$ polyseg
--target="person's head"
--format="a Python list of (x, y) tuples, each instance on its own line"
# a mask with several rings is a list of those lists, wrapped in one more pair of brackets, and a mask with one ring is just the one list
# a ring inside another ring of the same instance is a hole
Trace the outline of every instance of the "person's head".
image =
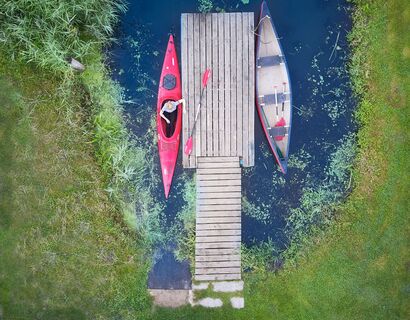
[(172, 110), (174, 108), (174, 104), (172, 102), (174, 101), (167, 101), (165, 104), (166, 109), (168, 110)]

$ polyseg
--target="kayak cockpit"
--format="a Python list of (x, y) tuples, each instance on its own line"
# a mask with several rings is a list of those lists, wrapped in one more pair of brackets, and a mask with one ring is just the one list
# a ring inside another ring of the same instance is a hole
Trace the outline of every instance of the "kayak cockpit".
[[(177, 119), (178, 119), (179, 107), (178, 107), (172, 112), (164, 112), (164, 116), (170, 121), (169, 123), (165, 122), (167, 121), (161, 117), (161, 129), (165, 137), (170, 138), (174, 135), (176, 127)], [(175, 101), (173, 100), (168, 99), (163, 102), (162, 106), (164, 106), (166, 102), (171, 101)]]

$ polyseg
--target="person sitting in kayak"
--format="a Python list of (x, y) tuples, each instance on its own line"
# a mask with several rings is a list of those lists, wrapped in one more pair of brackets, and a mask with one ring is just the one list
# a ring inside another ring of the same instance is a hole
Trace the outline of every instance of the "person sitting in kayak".
[(168, 124), (170, 124), (171, 121), (164, 115), (164, 112), (166, 112), (170, 114), (176, 111), (177, 107), (182, 103), (183, 108), (185, 111), (185, 99), (181, 99), (177, 101), (170, 100), (164, 103), (163, 107), (161, 108), (160, 115), (167, 123)]

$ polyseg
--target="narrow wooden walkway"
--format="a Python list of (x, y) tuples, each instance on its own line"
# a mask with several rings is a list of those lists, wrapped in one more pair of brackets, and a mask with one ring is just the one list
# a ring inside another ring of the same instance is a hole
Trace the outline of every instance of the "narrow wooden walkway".
[(195, 281), (206, 281), (241, 280), (241, 166), (245, 167), (254, 166), (255, 65), (254, 56), (254, 13), (214, 13), (206, 14), (188, 13), (181, 16), (181, 56), (183, 96), (187, 102), (187, 113), (183, 116), (182, 145), (185, 145), (193, 126), (196, 110), (200, 97), (202, 75), (206, 69), (210, 69), (212, 75), (208, 82), (202, 102), (201, 110), (193, 140), (193, 153), (189, 157), (183, 153), (183, 168), (197, 168), (196, 246), (195, 251)]
[(239, 157), (197, 157), (197, 193), (195, 271), (195, 280), (200, 281), (231, 280), (241, 280), (241, 259), (240, 255), (241, 233), (241, 169), (239, 165)]
[(197, 168), (197, 157), (222, 157), (231, 156), (240, 157), (243, 167), (254, 166), (254, 115), (255, 111), (254, 82), (255, 77), (254, 56), (254, 13), (220, 13), (196, 14), (182, 14), (181, 21), (182, 80), (183, 90), (183, 97), (187, 100), (188, 112), (183, 118), (183, 124), (182, 145), (185, 145), (193, 126), (196, 108), (199, 102), (202, 75), (206, 69), (211, 69), (212, 74), (204, 96), (201, 111), (193, 141), (194, 145), (191, 156), (183, 155), (183, 167), (188, 168)]

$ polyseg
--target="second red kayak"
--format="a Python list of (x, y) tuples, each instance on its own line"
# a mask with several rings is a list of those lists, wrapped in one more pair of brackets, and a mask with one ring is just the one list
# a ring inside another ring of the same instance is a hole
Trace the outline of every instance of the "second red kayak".
[[(157, 121), (158, 145), (159, 153), (165, 197), (168, 198), (171, 186), (179, 150), (181, 126), (182, 122), (182, 104), (172, 107), (172, 103), (179, 101), (182, 97), (181, 79), (180, 74), (178, 61), (173, 36), (171, 35), (169, 39), (161, 74), (159, 85), (157, 105), (157, 113), (156, 117)], [(160, 116), (162, 111), (163, 117)], [(166, 108), (169, 104), (169, 109)]]

